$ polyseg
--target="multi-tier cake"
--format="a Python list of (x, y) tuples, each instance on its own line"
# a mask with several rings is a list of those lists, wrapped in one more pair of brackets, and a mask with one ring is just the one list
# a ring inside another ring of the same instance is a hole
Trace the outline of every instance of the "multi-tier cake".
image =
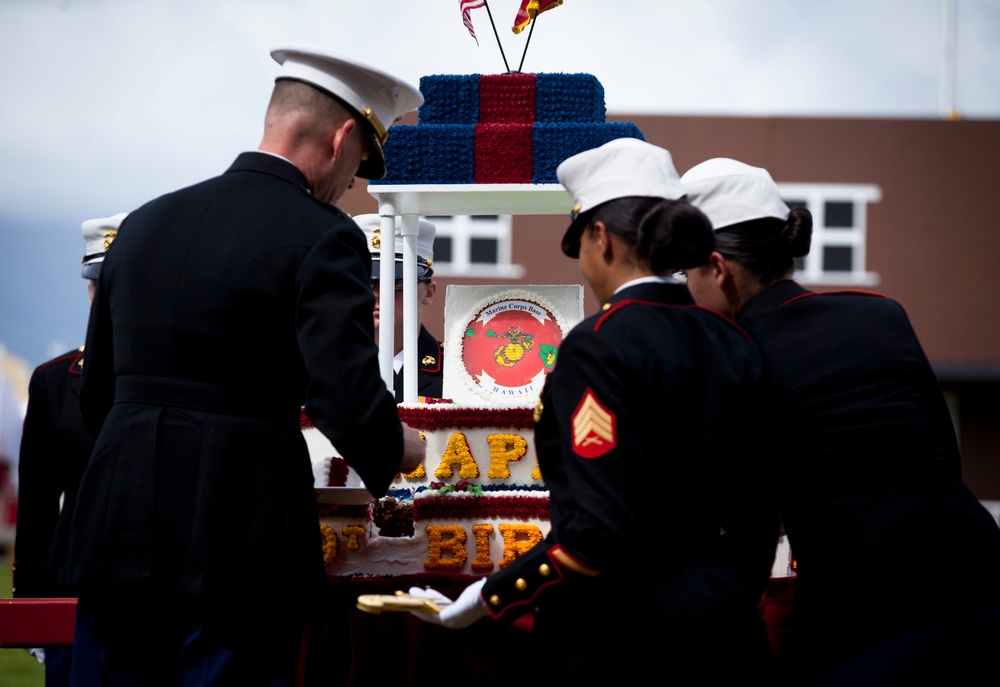
[(582, 287), (574, 285), (513, 287), (449, 286), (445, 313), (447, 350), (454, 351), (445, 367), (445, 392), (455, 401), (400, 405), (400, 419), (421, 432), (427, 440), (426, 463), (412, 473), (397, 475), (387, 496), (375, 502), (326, 439), (305, 420), (303, 430), (313, 458), (328, 575), (335, 576), (400, 576), (424, 573), (487, 574), (503, 567), (546, 535), (549, 528), (549, 496), (538, 467), (532, 434), (534, 407), (545, 376), (556, 364), (559, 342), (582, 315)]
[[(462, 407), (451, 404), (427, 404), (400, 408), (401, 419), (427, 436), (427, 462), (414, 473), (398, 475), (388, 496), (373, 503), (342, 465), (316, 429), (305, 429), (308, 443), (315, 456), (314, 469), (321, 483), (329, 466), (343, 477), (343, 487), (318, 487), (319, 499), (338, 501), (319, 507), (328, 574), (340, 576), (377, 575), (400, 576), (423, 572), (447, 572), (485, 575), (502, 567), (543, 538), (548, 530), (549, 498), (538, 471), (531, 435), (532, 413), (530, 409), (494, 409)], [(358, 503), (349, 503), (356, 488)]]
[(457, 184), (557, 184), (556, 166), (568, 157), (622, 137), (645, 139), (635, 124), (628, 122), (607, 122), (603, 86), (593, 75), (585, 74), (508, 73), (488, 75), (436, 75), (421, 77), (420, 89), (426, 101), (418, 110), (418, 125), (395, 125), (384, 148), (387, 164), (387, 177), (371, 184), (402, 185)]
[[(304, 421), (304, 432), (313, 458), (328, 575), (339, 577), (401, 576), (426, 573), (481, 575), (500, 569), (543, 538), (549, 530), (549, 498), (537, 465), (532, 434), (534, 408), (546, 374), (556, 365), (559, 343), (583, 314), (581, 285), (530, 287), (448, 287), (445, 306), (444, 395), (452, 402), (400, 406), (401, 419), (427, 436), (427, 458), (422, 470), (397, 476), (387, 497), (374, 502), (321, 434)], [(385, 149), (388, 175), (377, 183), (396, 186), (475, 184), (524, 185), (557, 184), (555, 169), (565, 158), (620, 137), (644, 138), (634, 123), (607, 123), (603, 87), (594, 76), (583, 74), (510, 74), (494, 75), (438, 75), (422, 77), (419, 85), (426, 101), (418, 112), (418, 125), (393, 125)]]

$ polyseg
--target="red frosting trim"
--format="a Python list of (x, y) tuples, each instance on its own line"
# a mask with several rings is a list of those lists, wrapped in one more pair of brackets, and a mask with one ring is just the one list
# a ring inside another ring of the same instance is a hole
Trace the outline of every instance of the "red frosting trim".
[(415, 428), (425, 430), (498, 428), (529, 429), (533, 428), (533, 408), (517, 408), (495, 409), (460, 407), (452, 407), (448, 405), (438, 405), (432, 410), (410, 406), (398, 407), (400, 420)]
[[(423, 407), (402, 406), (398, 408), (400, 420), (415, 428), (431, 431), (441, 429), (478, 429), (485, 428), (532, 429), (534, 425), (533, 416), (534, 408), (485, 409), (481, 408), (455, 407), (445, 403), (436, 403), (433, 411)], [(304, 410), (300, 412), (300, 429), (308, 429), (314, 427)]]
[(550, 514), (549, 497), (501, 496), (494, 496), (492, 491), (490, 496), (478, 497), (455, 497), (447, 496), (418, 498), (414, 499), (414, 521), (437, 519), (451, 520), (458, 519), (493, 518), (510, 518), (523, 520), (536, 519), (548, 519)]

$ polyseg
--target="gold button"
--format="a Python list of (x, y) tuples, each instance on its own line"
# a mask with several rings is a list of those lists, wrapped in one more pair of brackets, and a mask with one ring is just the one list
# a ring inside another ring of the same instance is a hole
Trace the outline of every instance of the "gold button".
[(606, 303), (602, 306), (602, 310), (606, 311), (607, 310), (611, 307), (611, 305), (610, 303)]
[(500, 604), (500, 599), (498, 595), (492, 595), (489, 600), (492, 606), (499, 606)]
[(527, 588), (527, 581), (522, 578), (518, 578), (515, 583), (515, 588), (519, 591), (525, 591)]
[(550, 576), (551, 570), (549, 565), (542, 563), (539, 568), (539, 574), (544, 577)]

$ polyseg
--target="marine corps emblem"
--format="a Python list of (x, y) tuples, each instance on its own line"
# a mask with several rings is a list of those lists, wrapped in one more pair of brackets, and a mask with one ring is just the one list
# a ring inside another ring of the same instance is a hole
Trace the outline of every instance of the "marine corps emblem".
[(462, 358), (466, 371), (482, 389), (496, 395), (511, 399), (530, 396), (540, 391), (546, 374), (553, 369), (557, 358), (557, 351), (562, 339), (562, 331), (552, 313), (538, 303), (525, 299), (510, 299), (492, 303), (479, 311), (465, 329), (463, 341)]

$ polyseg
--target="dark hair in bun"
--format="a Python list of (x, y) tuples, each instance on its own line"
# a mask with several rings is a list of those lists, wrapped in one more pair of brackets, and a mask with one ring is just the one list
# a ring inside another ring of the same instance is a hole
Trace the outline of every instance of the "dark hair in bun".
[(724, 227), (716, 232), (716, 250), (729, 260), (739, 262), (760, 280), (765, 286), (790, 276), (794, 269), (794, 259), (807, 255), (810, 249), (813, 223), (810, 211), (805, 208), (797, 207), (791, 209), (787, 219), (767, 218), (752, 220)]
[(634, 196), (611, 200), (593, 209), (585, 222), (592, 228), (594, 222), (600, 221), (613, 233), (630, 246), (638, 260), (648, 264), (653, 274), (662, 275), (703, 265), (715, 248), (715, 237), (709, 220), (704, 214), (684, 199), (676, 200)]

